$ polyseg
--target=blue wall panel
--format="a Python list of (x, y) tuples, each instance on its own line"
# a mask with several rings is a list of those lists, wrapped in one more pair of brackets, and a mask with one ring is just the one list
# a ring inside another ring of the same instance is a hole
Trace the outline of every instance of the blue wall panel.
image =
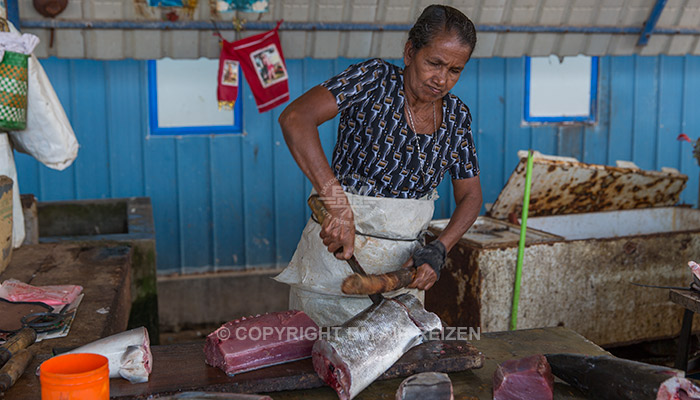
[[(152, 137), (148, 135), (147, 112), (147, 78), (145, 61), (105, 61), (47, 59), (42, 61), (82, 146), (75, 164), (61, 172), (48, 169), (24, 154), (16, 157), (21, 192), (35, 194), (41, 201), (71, 199), (150, 196), (154, 207), (159, 271), (167, 273), (283, 266), (289, 261), (310, 213), (305, 201), (311, 187), (288, 152), (277, 120), (283, 107), (259, 115), (249, 88), (243, 83), (239, 101), (243, 102), (244, 135), (207, 135), (184, 137)], [(598, 123), (584, 126), (533, 126), (523, 125), (524, 59), (473, 59), (453, 91), (470, 106), (481, 169), (485, 203), (492, 203), (518, 162), (516, 151), (529, 148), (545, 153), (576, 157), (586, 162), (614, 165), (616, 160), (632, 160), (642, 168), (657, 169), (666, 166), (677, 168), (689, 176), (688, 187), (682, 196), (682, 202), (697, 205), (699, 169), (690, 144), (675, 141), (681, 131), (696, 139), (700, 134), (700, 101), (695, 94), (700, 92), (700, 57), (650, 57), (628, 56), (599, 58)], [(288, 60), (290, 91), (292, 99), (358, 60), (302, 60)], [(448, 179), (439, 186), (441, 198), (436, 205), (435, 218), (447, 218), (455, 205)], [(338, 123), (336, 118), (319, 128), (325, 152), (330, 158)]]

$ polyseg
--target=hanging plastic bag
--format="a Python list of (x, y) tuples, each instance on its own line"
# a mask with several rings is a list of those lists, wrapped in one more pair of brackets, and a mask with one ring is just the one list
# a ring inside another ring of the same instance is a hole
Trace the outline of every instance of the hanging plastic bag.
[[(29, 66), (27, 108), (28, 106), (26, 129), (22, 131), (10, 132), (10, 138), (15, 149), (23, 153), (30, 155), (47, 167), (58, 170), (62, 170), (70, 166), (77, 156), (79, 146), (73, 130), (62, 106), (43, 68), (33, 54), (28, 61)], [(11, 32), (20, 33), (10, 24)]]

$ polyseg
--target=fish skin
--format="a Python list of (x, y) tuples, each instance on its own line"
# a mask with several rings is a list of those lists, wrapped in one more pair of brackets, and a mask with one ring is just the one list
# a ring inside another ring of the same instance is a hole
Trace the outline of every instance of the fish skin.
[[(691, 382), (684, 378), (684, 373), (678, 370), (609, 356), (587, 356), (579, 354), (547, 354), (546, 356), (554, 375), (587, 394), (591, 398), (602, 400), (654, 400), (674, 400), (679, 398), (676, 393), (668, 393), (683, 387), (692, 388), (692, 392), (700, 392)], [(700, 395), (694, 396), (686, 399), (700, 399)]]
[(117, 378), (121, 377), (128, 380), (132, 383), (140, 383), (147, 382), (151, 371), (153, 358), (151, 353), (148, 332), (145, 327), (140, 327), (127, 331), (103, 338), (67, 352), (62, 354), (89, 353), (99, 354), (108, 358), (109, 362), (109, 378)]
[(423, 372), (409, 377), (402, 381), (396, 393), (395, 400), (454, 400), (453, 389), (451, 381), (448, 375), (444, 373), (430, 372)]
[(426, 311), (418, 300), (410, 294), (403, 294), (394, 298), (384, 299), (381, 303), (372, 305), (336, 329), (326, 338), (319, 338), (314, 345), (312, 352), (312, 358), (314, 369), (323, 380), (336, 391), (340, 400), (350, 400), (363, 390), (394, 364), (406, 351), (422, 342), (423, 334), (434, 331), (442, 331), (442, 324), (438, 316)]

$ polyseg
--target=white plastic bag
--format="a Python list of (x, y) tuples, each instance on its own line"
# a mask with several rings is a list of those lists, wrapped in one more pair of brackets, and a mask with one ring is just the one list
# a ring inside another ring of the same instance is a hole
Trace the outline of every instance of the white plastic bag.
[(16, 150), (30, 155), (47, 167), (58, 170), (62, 170), (70, 166), (77, 156), (79, 146), (71, 125), (59, 100), (43, 68), (33, 54), (29, 59), (27, 127), (24, 131), (10, 132), (10, 137)]
[[(73, 130), (62, 106), (43, 68), (33, 54), (28, 60), (28, 71), (27, 126), (25, 130), (16, 132), (10, 132), (10, 138), (15, 149), (23, 153), (30, 155), (47, 167), (58, 170), (62, 170), (70, 166), (77, 156), (79, 146)], [(15, 27), (10, 24), (11, 32), (19, 34)]]
[(0, 133), (0, 175), (5, 175), (13, 180), (12, 193), (13, 218), (12, 231), (12, 240), (14, 249), (20, 247), (24, 240), (25, 236), (24, 218), (20, 198), (20, 192), (18, 187), (16, 170), (13, 151), (9, 141), (8, 135), (4, 133)]

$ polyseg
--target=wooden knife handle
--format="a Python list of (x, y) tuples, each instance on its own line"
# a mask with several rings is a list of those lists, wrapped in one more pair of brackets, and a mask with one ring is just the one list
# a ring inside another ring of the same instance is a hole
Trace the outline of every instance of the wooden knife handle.
[(375, 294), (393, 291), (408, 286), (414, 279), (416, 272), (416, 268), (412, 267), (410, 268), (402, 268), (398, 270), (383, 274), (378, 274), (362, 276), (356, 273), (345, 278), (341, 287), (342, 292), (346, 294)]
[(324, 220), (330, 215), (319, 196), (320, 195), (312, 195), (307, 201), (308, 204), (317, 220), (318, 220), (319, 224), (323, 224)]

